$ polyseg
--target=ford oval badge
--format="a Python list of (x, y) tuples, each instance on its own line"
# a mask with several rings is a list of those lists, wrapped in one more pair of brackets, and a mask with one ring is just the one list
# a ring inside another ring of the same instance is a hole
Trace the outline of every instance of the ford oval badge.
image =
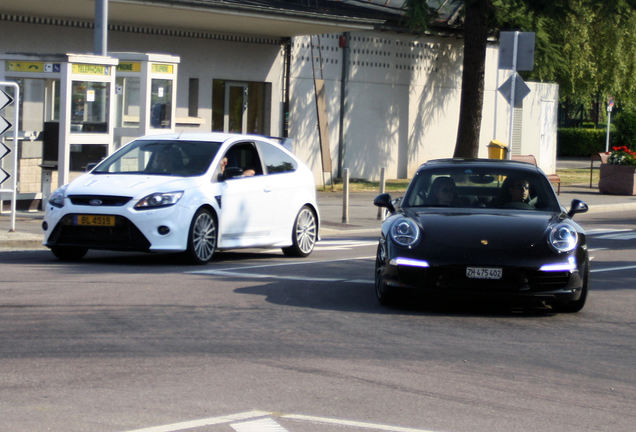
[(89, 201), (89, 205), (94, 206), (101, 206), (103, 204), (102, 200), (98, 199), (92, 199)]

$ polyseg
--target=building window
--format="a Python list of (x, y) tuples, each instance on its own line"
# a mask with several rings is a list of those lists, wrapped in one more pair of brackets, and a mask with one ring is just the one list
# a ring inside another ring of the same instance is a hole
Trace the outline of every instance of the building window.
[(224, 80), (213, 80), (212, 91), (212, 131), (248, 133), (270, 135), (271, 102), (271, 84), (262, 82), (240, 82)]
[(199, 91), (199, 78), (189, 78), (188, 97), (188, 117), (198, 117), (198, 109), (199, 103), (198, 99)]

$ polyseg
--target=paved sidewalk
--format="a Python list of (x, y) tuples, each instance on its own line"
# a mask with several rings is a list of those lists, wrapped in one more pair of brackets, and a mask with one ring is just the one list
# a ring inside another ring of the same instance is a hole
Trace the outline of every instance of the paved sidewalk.
[[(349, 218), (348, 223), (343, 223), (343, 192), (318, 191), (318, 201), (321, 220), (321, 237), (357, 235), (365, 235), (374, 236), (378, 235), (381, 222), (378, 218), (378, 208), (372, 205), (377, 192), (352, 192), (349, 197)], [(9, 232), (11, 224), (10, 212), (6, 211), (0, 215), (0, 250), (42, 249), (43, 232), (41, 227), (43, 212), (18, 212), (16, 216), (15, 232)], [(572, 199), (577, 198), (586, 202), (590, 207), (589, 213), (603, 213), (636, 210), (636, 196), (603, 195), (599, 193), (596, 187), (591, 188), (587, 185), (562, 185), (559, 199), (564, 207), (569, 208)], [(400, 195), (394, 193), (394, 198)]]

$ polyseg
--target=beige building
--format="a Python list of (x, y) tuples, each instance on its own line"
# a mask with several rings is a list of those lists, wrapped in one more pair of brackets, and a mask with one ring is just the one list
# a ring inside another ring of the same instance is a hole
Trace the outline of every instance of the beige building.
[[(121, 64), (115, 73), (112, 95), (113, 113), (108, 119), (114, 133), (110, 144), (82, 143), (83, 135), (70, 128), (71, 142), (57, 144), (69, 147), (69, 179), (83, 171), (87, 165), (135, 136), (121, 131), (125, 122), (139, 122), (142, 107), (130, 102), (128, 96), (142, 93), (142, 87), (127, 79), (126, 67), (132, 67), (123, 53), (171, 58), (176, 69), (168, 128), (162, 126), (133, 129), (153, 133), (167, 131), (239, 131), (291, 138), (292, 149), (313, 169), (318, 183), (338, 176), (348, 167), (351, 177), (377, 180), (383, 167), (389, 178), (407, 178), (427, 159), (451, 156), (455, 146), (461, 86), (462, 40), (453, 34), (420, 37), (386, 30), (384, 23), (396, 10), (362, 12), (355, 8), (340, 10), (295, 10), (245, 9), (240, 2), (208, 2), (210, 7), (201, 6), (201, 2), (109, 1), (107, 56)], [(33, 75), (12, 73), (6, 60), (19, 53), (37, 58), (66, 53), (90, 53), (94, 51), (94, 1), (68, 0), (53, 8), (44, 0), (4, 0), (0, 6), (0, 22), (4, 31), (0, 44), (0, 62), (4, 58), (0, 79), (21, 83), (20, 132), (27, 137), (19, 143), (18, 193), (22, 201), (35, 203), (58, 183), (58, 161), (47, 148), (45, 129), (60, 121), (58, 77), (43, 70)], [(545, 172), (555, 171), (557, 85), (528, 83), (531, 91), (515, 114), (512, 153), (534, 155)], [(497, 70), (498, 46), (494, 41), (487, 51), (485, 93), (479, 155), (487, 158), (490, 139), (509, 140), (509, 105), (497, 90), (511, 72)], [(321, 155), (314, 79), (323, 80), (327, 132), (321, 141), (328, 144), (328, 155)], [(167, 97), (168, 88), (164, 84), (148, 88), (148, 95)], [(7, 156), (1, 160), (4, 171), (14, 172)], [(216, 3), (235, 3), (235, 8), (215, 8)], [(331, 166), (326, 176), (322, 173), (325, 159)], [(77, 111), (69, 110), (71, 124)], [(12, 141), (4, 143), (14, 152)]]

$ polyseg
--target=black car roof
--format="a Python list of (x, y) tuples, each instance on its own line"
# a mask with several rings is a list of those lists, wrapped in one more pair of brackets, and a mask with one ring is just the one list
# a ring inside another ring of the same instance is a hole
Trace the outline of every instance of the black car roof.
[(503, 168), (501, 167), (517, 168), (522, 170), (533, 171), (535, 172), (540, 170), (537, 166), (531, 163), (519, 161), (479, 158), (447, 158), (445, 159), (436, 159), (430, 160), (424, 163), (418, 168), (418, 172), (421, 170), (433, 167), (440, 167), (444, 166), (451, 167), (463, 166), (470, 167), (482, 167)]

